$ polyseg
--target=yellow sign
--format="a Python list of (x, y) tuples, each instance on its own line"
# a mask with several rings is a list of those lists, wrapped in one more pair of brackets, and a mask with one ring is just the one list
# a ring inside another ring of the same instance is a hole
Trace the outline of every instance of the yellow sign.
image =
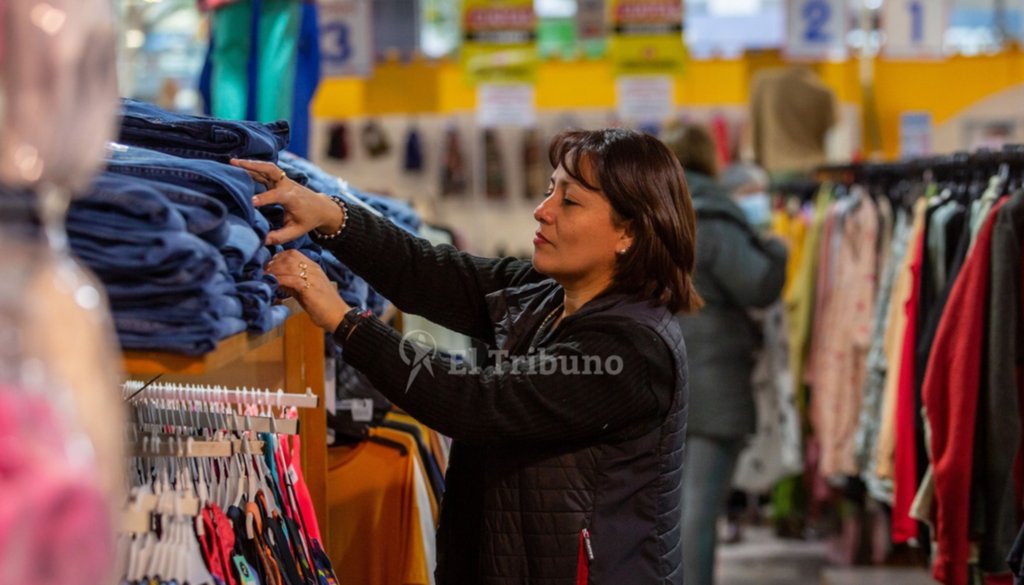
[(466, 79), (472, 84), (485, 83), (533, 83), (536, 79), (538, 60), (536, 45), (536, 17), (532, 0), (463, 0), (463, 41), (461, 58)]
[(608, 20), (611, 25), (610, 52), (616, 75), (680, 74), (686, 57), (686, 48), (682, 37), (683, 19), (683, 0), (610, 0), (608, 6)]

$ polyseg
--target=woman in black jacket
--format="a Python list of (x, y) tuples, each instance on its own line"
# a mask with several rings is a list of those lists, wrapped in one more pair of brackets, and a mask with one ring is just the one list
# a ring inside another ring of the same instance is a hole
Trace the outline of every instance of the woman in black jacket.
[(547, 196), (533, 213), (538, 224), (533, 261), (480, 258), (418, 239), (361, 209), (311, 192), (290, 180), (272, 163), (235, 161), (270, 190), (254, 199), (254, 205), (282, 204), (287, 214), (284, 228), (270, 234), (268, 243), (281, 243), (310, 232), (349, 267), (401, 309), (483, 341), (494, 350), (484, 368), (472, 369), (404, 337), (377, 319), (346, 306), (314, 263), (293, 250), (274, 257), (267, 269), (343, 347), (344, 360), (365, 374), (386, 397), (422, 422), (454, 439), (438, 535), (438, 585), (682, 584), (679, 510), (686, 414), (686, 357), (675, 313), (700, 307), (691, 279), (695, 258), (694, 214), (681, 169), (673, 154), (655, 138), (628, 130), (565, 132), (554, 139), (548, 155), (554, 169)]

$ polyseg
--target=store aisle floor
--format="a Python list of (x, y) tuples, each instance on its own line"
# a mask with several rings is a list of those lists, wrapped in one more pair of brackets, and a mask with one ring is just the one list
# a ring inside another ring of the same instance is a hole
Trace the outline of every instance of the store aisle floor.
[(771, 529), (763, 527), (745, 527), (743, 543), (728, 545), (720, 545), (718, 551), (717, 585), (934, 585), (924, 569), (879, 568), (867, 567), (845, 568), (827, 567), (826, 562), (826, 548), (824, 543), (780, 539), (775, 537)]

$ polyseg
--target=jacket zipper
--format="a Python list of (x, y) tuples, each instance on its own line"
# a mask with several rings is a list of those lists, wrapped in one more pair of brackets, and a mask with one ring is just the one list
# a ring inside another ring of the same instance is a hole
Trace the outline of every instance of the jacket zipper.
[(590, 533), (585, 527), (580, 531), (579, 540), (579, 545), (577, 571), (576, 585), (588, 585), (589, 577), (589, 564), (594, 561), (594, 556), (591, 541)]
[(594, 561), (594, 555), (592, 546), (591, 541), (591, 536), (587, 528), (583, 528), (581, 531), (585, 547), (585, 551), (588, 564)]

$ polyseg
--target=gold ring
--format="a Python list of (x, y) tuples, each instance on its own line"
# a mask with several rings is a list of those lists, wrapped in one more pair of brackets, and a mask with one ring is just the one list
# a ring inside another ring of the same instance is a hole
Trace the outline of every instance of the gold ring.
[(287, 177), (286, 172), (282, 170), (280, 176), (277, 181), (278, 182), (284, 181)]

